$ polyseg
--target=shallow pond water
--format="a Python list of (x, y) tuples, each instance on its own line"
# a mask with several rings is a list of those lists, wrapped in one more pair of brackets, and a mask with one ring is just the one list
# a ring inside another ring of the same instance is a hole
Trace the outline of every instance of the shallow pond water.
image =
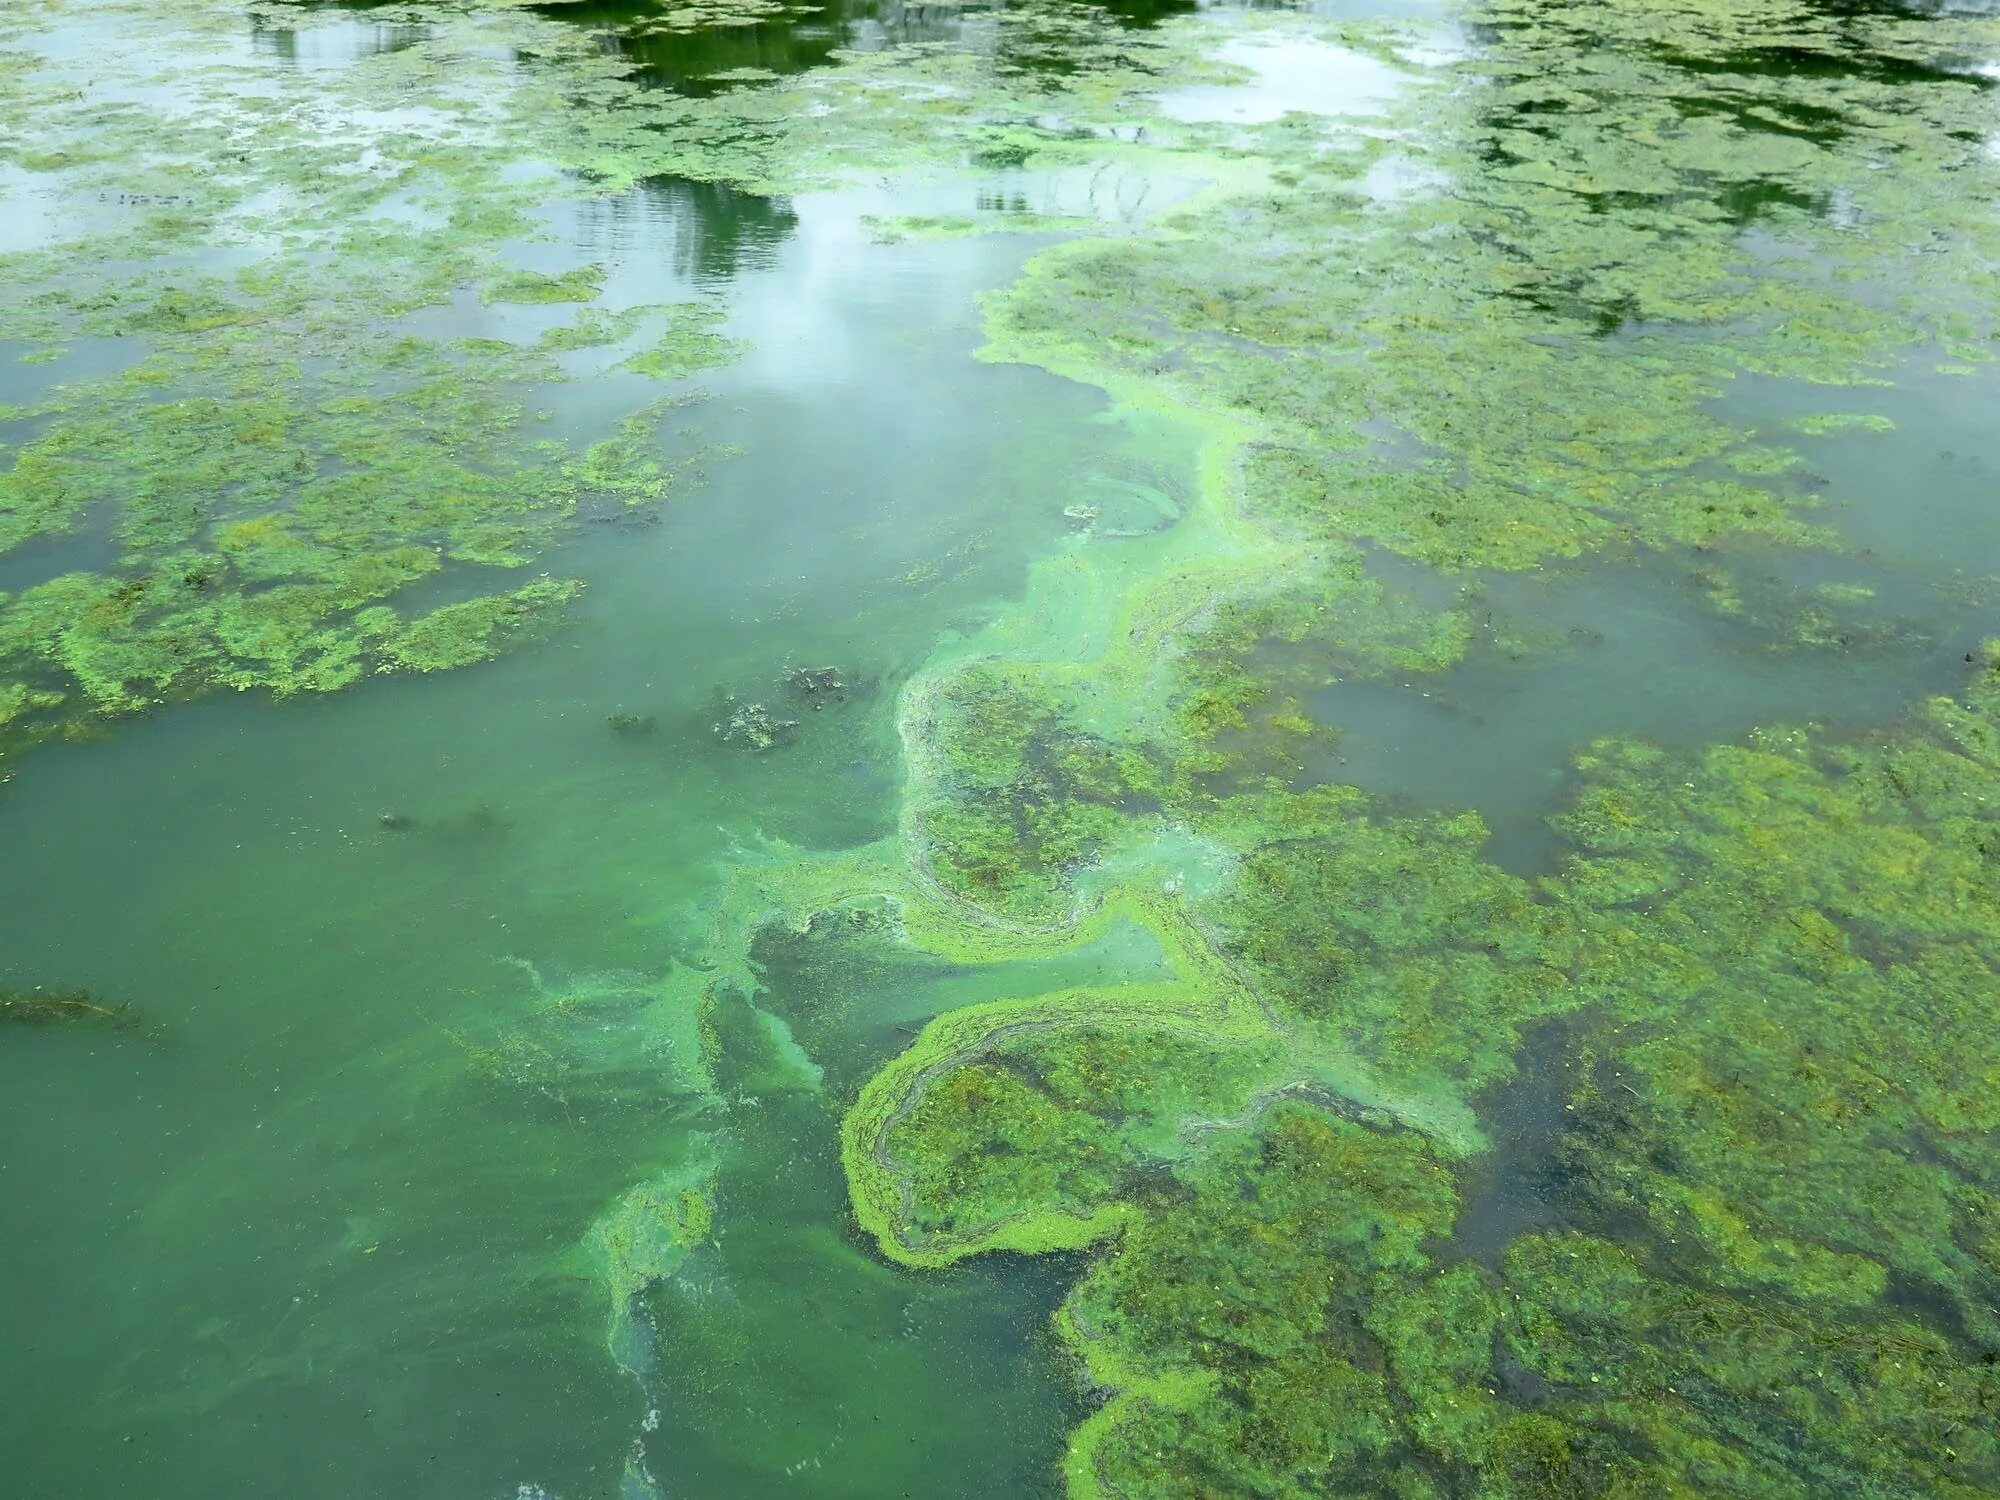
[[(8, 1196), (36, 1233), (8, 1235), (9, 1321), (33, 1385), (10, 1404), (16, 1479), (27, 1491), (509, 1494), (516, 1483), (581, 1494), (615, 1481), (649, 1407), (702, 1417), (701, 1493), (761, 1493), (786, 1466), (811, 1464), (821, 1494), (871, 1494), (889, 1471), (935, 1476), (967, 1461), (954, 1421), (1015, 1433), (1028, 1469), (1046, 1470), (1061, 1432), (1061, 1398), (1023, 1345), (1053, 1305), (1049, 1276), (983, 1268), (930, 1284), (899, 1282), (843, 1240), (833, 1121), (809, 1076), (782, 1076), (721, 1102), (690, 1094), (646, 1017), (734, 849), (771, 837), (830, 848), (879, 837), (893, 826), (895, 693), (941, 631), (974, 628), (1019, 581), (1024, 560), (1068, 535), (1054, 496), (1123, 461), (1100, 397), (1036, 372), (974, 363), (973, 297), (1020, 258), (1006, 243), (876, 248), (856, 225), (870, 198), (800, 202), (764, 263), (738, 266), (755, 353), (725, 375), (696, 416), (707, 441), (744, 445), (659, 524), (585, 532), (563, 554), (593, 585), (563, 637), (475, 676), (379, 684), (326, 702), (190, 704), (91, 744), (25, 756), (7, 812), (9, 972), (87, 976), (94, 991), (145, 997), (143, 1034), (8, 1037)], [(671, 1345), (637, 1384), (606, 1357), (606, 1297), (580, 1247), (592, 1222), (631, 1185), (678, 1163), (699, 1142), (725, 1164), (718, 1194), (742, 1220), (710, 1253), (706, 1341), (754, 1363), (734, 1376), (684, 1371)], [(770, 755), (721, 737), (733, 696), (799, 720), (794, 740)], [(681, 246), (672, 226), (622, 239), (619, 276), (659, 279)], [(808, 1414), (802, 1393), (863, 1385), (884, 1408)], [(835, 702), (799, 694), (786, 674), (828, 663), (848, 684)], [(1023, 1493), (987, 1455), (952, 1486), (963, 1493)], [(550, 1011), (605, 991), (551, 1030)]]
[[(1524, 952), (1534, 903), (1585, 930), (1556, 879), (1588, 837), (1564, 821), (1619, 736), (1691, 756), (1777, 726), (1869, 745), (1962, 687), (1999, 623), (1991, 360), (1955, 288), (1884, 282), (1888, 256), (1823, 278), (1908, 314), (1892, 327), (1753, 289), (1754, 231), (1810, 262), (1841, 234), (1914, 235), (1892, 196), (1835, 212), (1857, 161), (1795, 162), (1797, 139), (1843, 125), (1822, 58), (1759, 65), (1802, 91), (1694, 168), (1644, 159), (1660, 96), (1601, 57), (1533, 97), (1539, 7), (835, 4), (192, 4), (184, 12), (51, 0), (3, 24), (14, 160), (0, 162), (0, 463), (0, 993), (84, 990), (137, 1022), (0, 1027), (0, 1491), (26, 1496), (835, 1497), (1326, 1493), (1339, 1445), (1274, 1477), (1144, 1468), (1126, 1391), (1163, 1424), (1237, 1369), (1171, 1386), (1175, 1362), (1232, 1335), (1184, 1330), (1102, 1365), (1160, 1307), (1107, 1299), (1108, 1233), (1255, 1200), (1200, 1175), (1300, 1099), (1344, 1129), (1425, 1143), (1471, 1206), (1424, 1223), (1497, 1278), (1509, 1244), (1555, 1226), (1640, 1238), (1550, 1189), (1596, 1170), (1563, 1131), (1618, 1044), (1550, 1001), (1489, 1017), (1490, 985), (1437, 1004), (1493, 1038), (1456, 1051), (1372, 1010), (1316, 1013), (1233, 896), (1239, 873), (1320, 835), (1324, 794), (1372, 829), (1479, 816), (1315, 887), (1337, 928), (1381, 869), (1408, 905), (1304, 982)], [(1188, 1035), (1123, 1070), (1106, 1143), (1049, 1131), (935, 1123), (927, 1099), (978, 1067), (1055, 1092), (1061, 1061), (1011, 1050), (1164, 1014)], [(1647, 128), (1538, 164), (1521, 139), (1586, 96)], [(1981, 1193), (1999, 1170), (1977, 1120), (1885, 1151), (1951, 1159)], [(1916, 152), (1986, 106), (1955, 102), (1905, 128), (1871, 95), (1853, 128)], [(1421, 1493), (1464, 1494), (1489, 1460), (1436, 1439)], [(1294, 591), (1319, 623), (1223, 626)], [(1194, 673), (1226, 658), (1240, 697), (1204, 710)], [(1587, 197), (1595, 229), (1536, 214), (1540, 191)], [(1394, 1486), (1387, 1438), (1339, 1482)], [(1883, 87), (1923, 84), (1899, 32)], [(1990, 1332), (1956, 1310), (1947, 1335), (1956, 1358)], [(1935, 231), (1987, 246), (1984, 206)], [(1965, 1494), (2000, 1482), (1966, 1438)], [(1693, 328), (1693, 355), (1623, 337)], [(1967, 877), (1969, 924), (2000, 927)], [(931, 1138), (964, 1155), (923, 1177)]]

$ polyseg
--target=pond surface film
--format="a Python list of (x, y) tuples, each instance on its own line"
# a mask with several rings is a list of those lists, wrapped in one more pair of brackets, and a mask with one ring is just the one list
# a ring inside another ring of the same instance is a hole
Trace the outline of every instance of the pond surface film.
[(1302, 1496), (2000, 1495), (2000, 512), (1995, 512), (2000, 20), (1978, 6), (1514, 0), (1301, 5), (514, 0), (38, 0), (0, 16), (0, 1271), (0, 1494), (68, 1500), (599, 1500)]

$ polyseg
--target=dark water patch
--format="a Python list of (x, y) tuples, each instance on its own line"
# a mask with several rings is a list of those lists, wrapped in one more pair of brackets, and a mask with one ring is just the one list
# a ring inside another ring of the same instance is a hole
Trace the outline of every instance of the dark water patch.
[[(1734, 738), (1759, 725), (1808, 721), (1853, 728), (1893, 719), (1915, 700), (1957, 686), (1966, 655), (1996, 623), (1991, 610), (1938, 611), (1934, 598), (1875, 569), (1838, 560), (1752, 553), (1708, 558), (1658, 558), (1536, 574), (1492, 576), (1463, 602), (1476, 629), (1475, 643), (1462, 661), (1443, 673), (1338, 682), (1311, 695), (1312, 716), (1340, 732), (1337, 747), (1306, 759), (1311, 778), (1358, 784), (1398, 806), (1431, 809), (1474, 807), (1493, 829), (1488, 855), (1518, 872), (1550, 869), (1560, 842), (1545, 821), (1567, 795), (1569, 763), (1594, 739), (1626, 735), (1684, 748)], [(1858, 576), (1881, 586), (1873, 594), (1849, 592)]]
[[(10, 340), (5, 346), (8, 357), (0, 359), (0, 401), (12, 406), (31, 407), (54, 396), (67, 383), (81, 384), (137, 364), (151, 348), (151, 340), (143, 337), (78, 336), (66, 337), (53, 347), (53, 358), (24, 360), (18, 356), (34, 351)], [(46, 418), (33, 416), (6, 420), (7, 438), (18, 443), (29, 439), (45, 424)]]
[(1824, 506), (1813, 519), (1834, 529), (1845, 544), (1860, 551), (1870, 566), (1900, 577), (1907, 592), (1926, 585), (1962, 594), (1987, 587), (2000, 572), (2000, 431), (1991, 418), (1997, 387), (1991, 365), (1942, 371), (1953, 363), (1943, 350), (1914, 351), (1895, 369), (1893, 383), (1832, 390), (1750, 375), (1733, 381), (1719, 408), (1725, 415), (1797, 450), (1811, 474), (1822, 476)]
[(783, 1019), (825, 1075), (829, 1092), (847, 1099), (889, 1058), (907, 1048), (931, 1017), (985, 1001), (1042, 994), (1062, 988), (1132, 983), (1161, 972), (1163, 958), (1156, 941), (1138, 928), (1117, 927), (1095, 943), (1056, 958), (974, 966), (950, 964), (910, 947), (899, 938), (896, 911), (891, 904), (869, 901), (821, 913), (800, 931), (774, 926), (760, 932), (752, 954), (765, 989), (758, 1002)]
[(63, 532), (34, 537), (0, 553), (0, 593), (14, 593), (69, 572), (105, 570), (115, 567), (123, 551), (111, 533), (112, 517), (99, 514), (85, 517), (84, 523)]
[(746, 1004), (728, 999), (717, 1010), (730, 1155), (714, 1190), (722, 1214), (713, 1243), (697, 1251), (681, 1274), (648, 1287), (639, 1298), (659, 1360), (642, 1378), (657, 1407), (645, 1445), (648, 1467), (666, 1496), (769, 1493), (788, 1483), (827, 1497), (920, 1496), (1055, 1497), (1062, 1432), (1080, 1415), (1048, 1360), (1045, 1329), (1076, 1268), (1072, 1260), (1002, 1256), (916, 1279), (887, 1266), (845, 1231), (846, 1192), (837, 1152), (839, 1105), (786, 1063)]
[(1737, 76), (1787, 82), (1798, 79), (1857, 80), (1888, 87), (1961, 84), (1991, 89), (1993, 82), (1946, 65), (1872, 52), (1864, 35), (1851, 34), (1824, 47), (1769, 45), (1750, 50), (1692, 53), (1665, 46), (1654, 52), (1658, 60), (1676, 70), (1694, 76)]
[(1473, 1104), (1491, 1145), (1468, 1162), (1461, 1179), (1462, 1205), (1443, 1259), (1469, 1258), (1496, 1270), (1515, 1238), (1568, 1225), (1573, 1213), (1556, 1148), (1575, 1120), (1571, 1104), (1580, 1070), (1590, 1066), (1580, 1052), (1580, 1028), (1570, 1021), (1545, 1024), (1526, 1035), (1514, 1076), (1483, 1093)]

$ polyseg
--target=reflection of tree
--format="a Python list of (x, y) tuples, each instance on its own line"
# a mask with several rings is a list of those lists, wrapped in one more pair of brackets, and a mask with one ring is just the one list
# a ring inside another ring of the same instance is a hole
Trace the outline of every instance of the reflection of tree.
[[(1061, 73), (1101, 64), (1121, 33), (1154, 25), (1169, 14), (1192, 9), (1195, 0), (1118, 0), (1108, 5), (1042, 0), (984, 10), (883, 0), (836, 0), (831, 6), (798, 9), (751, 24), (676, 31), (660, 27), (658, 6), (626, 0), (587, 0), (583, 3), (537, 5), (537, 13), (593, 30), (605, 47), (634, 63), (643, 81), (696, 97), (735, 85), (725, 74), (750, 67), (782, 75), (825, 64), (839, 48), (954, 39), (984, 50), (999, 71)], [(630, 195), (585, 204), (582, 236), (586, 253), (617, 252), (670, 241), (676, 271), (699, 280), (725, 279), (768, 260), (775, 247), (795, 230), (797, 220), (787, 200), (754, 195), (726, 184), (663, 176), (648, 180)]]
[(716, 25), (689, 30), (666, 29), (647, 23), (659, 21), (657, 5), (626, 0), (590, 0), (586, 3), (536, 6), (537, 13), (596, 31), (606, 46), (636, 65), (643, 81), (689, 95), (702, 96), (731, 85), (708, 82), (715, 75), (749, 67), (785, 75), (821, 65), (846, 41), (841, 12), (849, 8), (846, 3), (824, 8), (801, 8), (747, 24)]
[(758, 196), (723, 184), (660, 176), (638, 184), (631, 193), (583, 204), (579, 239), (587, 256), (669, 244), (675, 273), (701, 281), (722, 280), (772, 262), (777, 246), (795, 230), (798, 220), (787, 199)]
[[(339, 54), (327, 61), (358, 61), (369, 57), (402, 51), (429, 38), (431, 28), (421, 24), (382, 23), (356, 27), (342, 34)], [(299, 32), (293, 27), (274, 24), (270, 18), (253, 12), (249, 18), (253, 54), (293, 68), (300, 65)]]
[(1117, 61), (1130, 63), (1119, 43), (1121, 33), (1146, 30), (1175, 15), (1194, 11), (1194, 0), (1115, 0), (1102, 4), (1071, 3), (1067, 0), (1045, 0), (1041, 2), (996, 7), (989, 15), (994, 65), (1004, 74), (1040, 75), (1054, 82), (1104, 66), (1114, 53)]
[[(1197, 0), (1031, 0), (1026, 3), (928, 4), (910, 0), (844, 0), (789, 4), (781, 11), (746, 22), (726, 20), (727, 1), (710, 0), (716, 19), (707, 25), (678, 26), (656, 0), (546, 0), (528, 7), (540, 16), (594, 31), (606, 46), (636, 65), (641, 80), (698, 98), (736, 85), (737, 80), (717, 77), (747, 68), (788, 75), (828, 64), (836, 50), (956, 40), (976, 28), (996, 35), (995, 61), (1014, 70), (1063, 76), (1079, 69), (1080, 41), (1110, 28), (1142, 30), (1197, 9)], [(296, 38), (253, 19), (253, 25), (273, 32), (272, 54), (290, 56)], [(336, 0), (340, 8), (366, 14), (401, 0)], [(394, 50), (422, 37), (421, 27), (384, 26), (382, 32), (413, 32), (417, 35), (371, 51)]]
[(1007, 60), (1020, 70), (1065, 73), (1075, 69), (1072, 40), (1080, 29), (1095, 30), (1109, 23), (1132, 28), (1147, 28), (1172, 15), (1194, 11), (1196, 0), (1110, 0), (1100, 5), (1061, 0), (989, 7), (908, 3), (904, 0), (833, 0), (830, 4), (796, 6), (786, 13), (745, 24), (723, 24), (682, 31), (658, 27), (660, 11), (650, 0), (588, 0), (579, 4), (550, 4), (534, 7), (542, 15), (595, 29), (650, 82), (698, 97), (731, 84), (713, 82), (717, 75), (751, 67), (786, 75), (826, 64), (837, 49), (957, 40), (969, 27), (999, 24)]
[(271, 59), (288, 66), (297, 65), (297, 33), (294, 27), (273, 25), (266, 17), (254, 12), (250, 16), (252, 52), (257, 57)]

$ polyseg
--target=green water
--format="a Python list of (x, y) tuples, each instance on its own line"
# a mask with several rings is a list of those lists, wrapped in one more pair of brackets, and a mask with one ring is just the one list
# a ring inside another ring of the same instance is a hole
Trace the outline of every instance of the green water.
[[(832, 1109), (807, 1075), (746, 1058), (717, 1101), (681, 1095), (639, 1011), (678, 964), (731, 851), (767, 838), (835, 848), (887, 833), (898, 772), (890, 716), (897, 688), (942, 631), (975, 627), (1020, 580), (1025, 559), (1066, 534), (1058, 507), (1033, 503), (1120, 461), (1101, 397), (1036, 373), (973, 363), (972, 297), (1019, 258), (1008, 246), (854, 248), (858, 202), (835, 195), (793, 206), (794, 229), (743, 286), (790, 311), (699, 417), (745, 448), (661, 525), (579, 538), (565, 559), (593, 588), (562, 638), (473, 675), (381, 684), (322, 703), (187, 705), (102, 741), (23, 758), (7, 808), (9, 970), (72, 977), (143, 1006), (144, 1035), (11, 1035), (5, 1057), (10, 1223), (6, 1281), (23, 1391), (9, 1405), (9, 1442), (28, 1493), (501, 1493), (522, 1482), (570, 1495), (612, 1483), (650, 1405), (676, 1418), (673, 1469), (692, 1492), (756, 1492), (789, 1466), (809, 1464), (822, 1494), (878, 1493), (884, 1476), (954, 1473), (963, 1493), (1031, 1493), (1060, 1433), (1062, 1399), (1028, 1347), (1056, 1292), (1049, 1274), (982, 1267), (925, 1284), (898, 1279), (844, 1239)], [(605, 1295), (574, 1246), (624, 1189), (681, 1161), (698, 1141), (721, 1153), (726, 1227), (703, 1267), (704, 1333), (662, 1330), (647, 1386), (607, 1360)], [(730, 693), (800, 718), (796, 742), (768, 756), (719, 739)], [(832, 663), (852, 686), (817, 714), (782, 682), (790, 667)], [(1007, 1467), (963, 1447), (972, 1413), (1021, 1444)], [(672, 250), (671, 233), (638, 231), (624, 250), (637, 276)], [(537, 1019), (575, 987), (605, 987), (592, 1009), (552, 1026)], [(539, 1051), (488, 1070), (474, 1052), (518, 1039)], [(608, 716), (652, 719), (650, 730), (615, 733)], [(681, 1340), (711, 1351), (691, 1370)]]
[[(1264, 553), (1200, 504), (1233, 437), (1195, 397), (1134, 395), (1151, 374), (1225, 369), (1237, 323), (1196, 354), (1113, 347), (1137, 369), (1086, 381), (1073, 351), (1028, 364), (986, 360), (994, 298), (1065, 237), (1144, 237), (1206, 187), (1278, 161), (1311, 122), (1379, 154), (1362, 174), (1385, 205), (1436, 186), (1397, 155), (1425, 126), (1386, 114), (1416, 75), (1492, 43), (1475, 18), (1421, 4), (1240, 12), (1179, 6), (712, 8), (613, 4), (126, 7), (48, 0), (6, 32), (10, 123), (62, 116), (61, 161), (17, 135), (0, 176), (0, 240), (27, 291), (0, 311), (0, 459), (61, 420), (36, 404), (201, 343), (198, 312), (63, 329), (93, 279), (146, 288), (274, 263), (326, 321), (260, 368), (240, 351), (175, 368), (226, 405), (292, 379), (330, 411), (347, 378), (380, 396), (410, 367), (324, 334), (347, 325), (494, 356), (573, 325), (577, 301), (479, 296), (496, 272), (591, 273), (603, 310), (698, 301), (727, 347), (654, 384), (595, 344), (493, 377), (512, 416), (474, 420), (455, 399), (417, 425), (473, 466), (543, 442), (579, 450), (664, 395), (640, 448), (680, 472), (660, 504), (591, 498), (520, 523), (511, 572), (449, 518), (418, 538), (450, 561), (389, 596), (406, 616), (553, 575), (585, 585), (545, 622), (450, 662), (393, 652), (324, 693), (191, 673), (141, 703), (38, 705), (0, 768), (0, 988), (83, 988), (140, 1024), (9, 1027), (0, 1036), (0, 1494), (40, 1497), (815, 1497), (1060, 1495), (1069, 1433), (1106, 1398), (1050, 1325), (1084, 1258), (996, 1253), (922, 1271), (895, 1264), (854, 1224), (841, 1157), (841, 1115), (931, 1018), (985, 1003), (1171, 978), (1172, 942), (1128, 911), (1078, 938), (980, 962), (899, 939), (883, 892), (738, 934), (743, 876), (909, 837), (910, 685), (965, 656), (1111, 657), (1142, 583), (1219, 558), (1304, 578), (1320, 555)], [(1745, 373), (1702, 408), (1735, 431), (1785, 435), (1802, 463), (1770, 486), (1824, 497), (1813, 539), (1634, 534), (1456, 566), (1357, 522), (1357, 577), (1465, 627), (1453, 660), (1352, 670), (1362, 626), (1252, 651), (1322, 731), (1258, 786), (1358, 785), (1389, 813), (1479, 812), (1484, 858), (1529, 876), (1558, 868), (1577, 752), (1611, 734), (1693, 751), (1777, 722), (1865, 738), (1960, 684), (1996, 616), (1994, 366), (1938, 375), (1941, 351), (1905, 349), (1883, 388)], [(0, 603), (67, 573), (188, 569), (165, 498), (143, 525), (97, 504), (0, 552)], [(1465, 1242), (1498, 1244), (1547, 1216), (1520, 1161), (1555, 1125), (1550, 1046), (1498, 1107)], [(450, 182), (327, 198), (343, 160), (390, 161), (463, 149)], [(1199, 889), (1213, 836), (1134, 840), (1137, 886)], [(874, 65), (911, 117), (835, 101), (763, 92)], [(202, 185), (274, 129), (269, 95), (304, 178)], [(973, 58), (1010, 90), (928, 118), (936, 58)], [(1154, 723), (1175, 688), (1113, 676), (1095, 724)], [(1115, 69), (1160, 39), (1221, 72), (1135, 80)], [(214, 488), (243, 482), (278, 439), (238, 433)], [(1425, 50), (1379, 61), (1364, 23), (1421, 27)], [(641, 98), (730, 102), (736, 114), (649, 117), (607, 78)], [(1896, 426), (1798, 436), (1799, 419), (1851, 408)], [(647, 1259), (687, 1192), (712, 1219)], [(1232, 302), (1228, 267), (1190, 295), (1189, 326)], [(38, 637), (30, 687), (86, 670)], [(188, 142), (134, 128), (151, 110), (216, 131)], [(1190, 131), (1178, 157), (1125, 151), (1172, 122)], [(1029, 160), (1006, 132), (1047, 134), (1061, 152)], [(248, 597), (296, 575), (242, 564)], [(189, 536), (258, 511), (240, 494)], [(1090, 99), (1114, 75), (1143, 105)], [(1390, 417), (1356, 430), (1394, 456)], [(167, 482), (125, 482), (134, 514)], [(126, 425), (147, 391), (103, 400)], [(1746, 254), (1765, 206), (1742, 201)]]

